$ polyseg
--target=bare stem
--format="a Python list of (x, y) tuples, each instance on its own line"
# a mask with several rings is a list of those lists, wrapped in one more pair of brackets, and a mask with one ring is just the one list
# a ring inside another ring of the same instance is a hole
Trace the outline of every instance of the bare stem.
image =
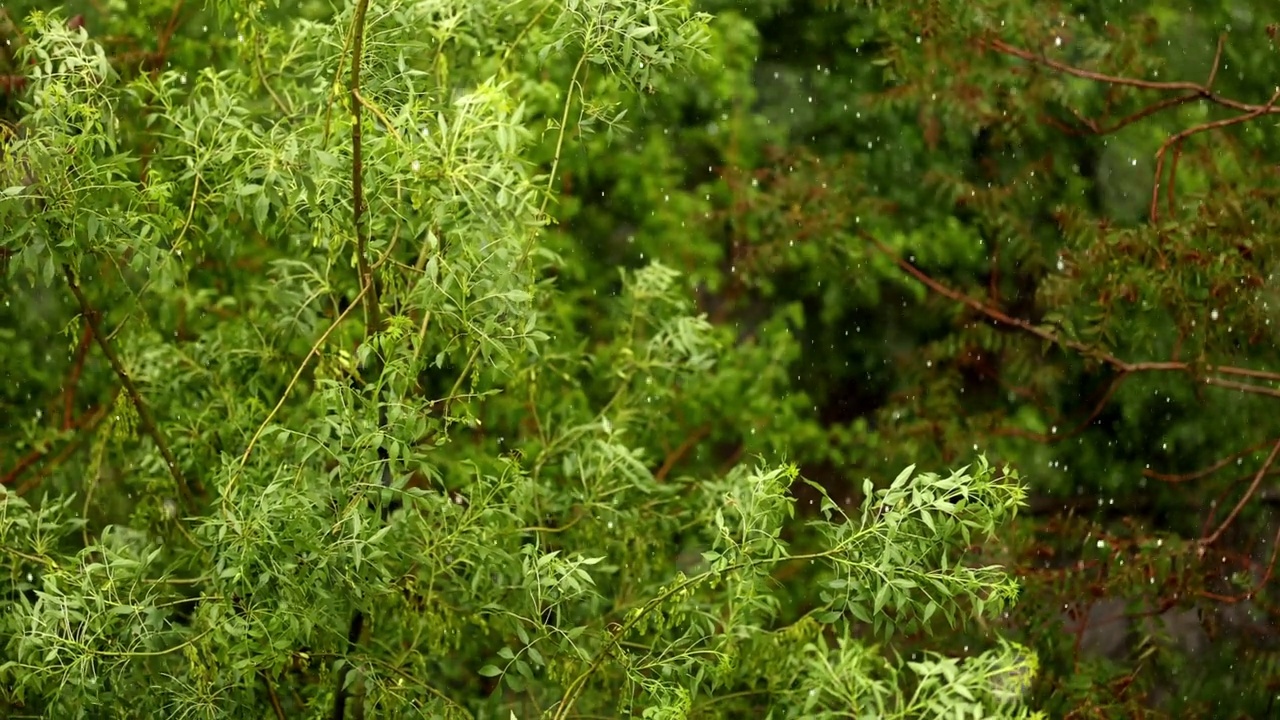
[(68, 285), (78, 304), (94, 339), (103, 352), (113, 370), (120, 380), (126, 393), (137, 411), (143, 431), (151, 437), (161, 454), (189, 511), (195, 513), (196, 497), (204, 495), (204, 491), (198, 481), (189, 482), (183, 473), (165, 438), (156, 423), (150, 409), (98, 323), (97, 314), (82, 291), (70, 266), (64, 264), (63, 269)]

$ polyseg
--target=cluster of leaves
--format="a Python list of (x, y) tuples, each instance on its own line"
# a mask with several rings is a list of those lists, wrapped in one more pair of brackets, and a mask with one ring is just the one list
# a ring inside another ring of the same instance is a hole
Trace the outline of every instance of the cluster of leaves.
[[(131, 16), (117, 3), (73, 21), (16, 5), (5, 12), (12, 43), (0, 177), (6, 384), (3, 483), (0, 489), (0, 706), (7, 715), (157, 717), (365, 716), (508, 717), (638, 714), (647, 717), (1032, 717), (1024, 700), (1038, 663), (1029, 648), (990, 639), (977, 654), (890, 656), (873, 643), (978, 619), (993, 623), (1010, 611), (1019, 586), (1006, 570), (968, 551), (1011, 523), (1025, 496), (1018, 474), (980, 461), (948, 476), (906, 470), (880, 489), (868, 481), (858, 503), (833, 501), (820, 485), (802, 485), (787, 453), (811, 453), (824, 439), (807, 396), (793, 387), (796, 307), (742, 332), (693, 306), (697, 285), (721, 288), (713, 269), (681, 273), (665, 252), (603, 270), (611, 250), (588, 253), (580, 203), (553, 204), (586, 157), (606, 158), (636, 97), (694, 94), (682, 73), (706, 72), (733, 37), (684, 2), (450, 0), (283, 4), (218, 1), (205, 11), (147, 1)], [(114, 54), (107, 40), (130, 34), (156, 51)], [(657, 201), (670, 243), (693, 231)], [(811, 492), (818, 514), (799, 522), (795, 489)], [(657, 166), (630, 178), (641, 187), (665, 178)]]

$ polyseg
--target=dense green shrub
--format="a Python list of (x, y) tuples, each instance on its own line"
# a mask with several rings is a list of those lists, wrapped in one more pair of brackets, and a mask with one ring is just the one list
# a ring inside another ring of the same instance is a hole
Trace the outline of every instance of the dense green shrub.
[[(601, 717), (1030, 716), (1023, 700), (1037, 661), (1031, 651), (995, 637), (968, 655), (882, 653), (878, 640), (1002, 617), (1017, 596), (1017, 582), (996, 564), (967, 552), (1012, 521), (1025, 496), (1017, 475), (972, 453), (968, 468), (944, 475), (907, 470), (861, 486), (856, 508), (799, 479), (788, 455), (820, 440), (820, 428), (789, 370), (802, 353), (785, 315), (764, 322), (747, 342), (694, 307), (692, 282), (708, 280), (654, 254), (640, 264), (607, 261), (610, 251), (562, 224), (576, 213), (556, 192), (570, 162), (625, 146), (624, 101), (681, 92), (730, 38), (683, 2), (355, 1), (332, 13), (321, 3), (222, 2), (194, 14), (181, 3), (112, 3), (80, 17), (10, 8), (11, 60), (0, 189), (3, 224), (6, 447), (14, 449), (1, 494), (0, 704), (9, 716), (88, 717)], [(121, 38), (147, 39), (152, 24), (162, 28), (155, 50), (130, 55)], [(793, 485), (820, 502), (799, 518)]]

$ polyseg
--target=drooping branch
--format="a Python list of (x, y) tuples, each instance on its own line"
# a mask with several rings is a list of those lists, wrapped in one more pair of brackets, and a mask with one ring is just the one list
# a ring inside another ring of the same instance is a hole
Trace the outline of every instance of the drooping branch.
[(1272, 579), (1280, 547), (1280, 530), (1278, 530), (1272, 540), (1271, 553), (1268, 562), (1263, 571), (1262, 577), (1243, 593), (1236, 595), (1225, 595), (1204, 590), (1198, 592), (1199, 596), (1216, 601), (1229, 604), (1233, 604), (1253, 599)]
[[(1127, 362), (1101, 349), (1063, 337), (1052, 331), (1011, 316), (996, 308), (941, 283), (909, 263), (868, 231), (859, 229), (859, 235), (889, 257), (898, 267), (936, 293), (970, 308), (998, 323), (1009, 326), (1061, 347), (1069, 349), (1110, 366), (1119, 373), (1109, 385), (1107, 391), (1086, 420), (1073, 429), (1066, 437), (1081, 433), (1099, 414), (1121, 382), (1136, 372), (1176, 371), (1194, 374), (1197, 368), (1204, 372), (1269, 381), (1280, 379), (1280, 373), (1227, 366), (1199, 365), (1179, 361), (1161, 362)], [(1201, 552), (1222, 535), (1252, 498), (1280, 453), (1280, 440), (1277, 440), (1252, 482), (1225, 520), (1210, 534), (1205, 535), (1200, 541)], [(1272, 387), (1226, 379), (1209, 375), (1201, 380), (1206, 384), (1247, 393), (1280, 397), (1280, 390)], [(1256, 446), (1213, 464), (1207, 469), (1185, 476), (1171, 476), (1143, 473), (1148, 476), (1168, 482), (1179, 482), (1205, 476), (1226, 465), (1231, 459), (1257, 451)], [(1049, 441), (1057, 438), (1032, 435), (1034, 440)], [(1270, 564), (1266, 573), (1272, 572)]]
[(77, 420), (77, 433), (60, 452), (44, 461), (38, 471), (30, 478), (17, 487), (16, 493), (20, 496), (25, 496), (36, 488), (57, 468), (65, 462), (89, 440), (99, 427), (116, 400), (122, 389), (117, 387), (103, 404), (92, 409)]
[(0, 485), (8, 486), (13, 484), (26, 472), (37, 465), (42, 465), (35, 476), (29, 479), (17, 488), (16, 494), (23, 496), (37, 487), (54, 468), (60, 465), (91, 436), (114, 403), (119, 391), (118, 387), (105, 403), (92, 408), (73, 420), (63, 431), (75, 431), (70, 439), (56, 455), (50, 456), (53, 448), (53, 444), (44, 444), (20, 458), (11, 469), (0, 476)]
[(1090, 414), (1073, 428), (1064, 433), (1036, 433), (1016, 428), (1002, 428), (995, 431), (995, 435), (1004, 435), (1021, 437), (1045, 444), (1051, 444), (1061, 442), (1077, 436), (1089, 428), (1110, 402), (1115, 392), (1126, 377), (1128, 373), (1122, 373), (1112, 377), (1101, 396), (1094, 405)]
[(97, 314), (82, 291), (70, 266), (63, 264), (66, 281), (79, 306), (92, 335), (120, 381), (131, 402), (137, 411), (142, 429), (154, 442), (161, 454), (189, 511), (195, 512), (197, 498), (203, 495), (203, 489), (198, 480), (188, 481), (163, 434), (156, 422), (149, 407), (115, 352), (113, 347), (97, 321)]

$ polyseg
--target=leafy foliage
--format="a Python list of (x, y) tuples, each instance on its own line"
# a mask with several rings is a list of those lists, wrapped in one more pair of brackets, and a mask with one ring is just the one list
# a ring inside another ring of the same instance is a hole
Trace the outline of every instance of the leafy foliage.
[[(676, 253), (614, 263), (576, 220), (588, 210), (567, 190), (583, 158), (622, 154), (622, 122), (659, 97), (654, 114), (707, 90), (686, 79), (752, 42), (745, 19), (697, 14), (685, 2), (352, 2), (334, 11), (319, 3), (216, 2), (204, 12), (147, 1), (75, 18), (10, 7), (13, 47), (0, 182), (6, 301), (6, 442), (18, 455), (0, 494), (0, 544), (6, 569), (0, 596), (0, 701), (8, 714), (125, 717), (353, 716), (500, 717), (636, 714), (649, 717), (1032, 715), (1023, 700), (1038, 663), (1030, 649), (999, 640), (977, 655), (889, 655), (874, 644), (975, 619), (993, 623), (1012, 607), (1019, 585), (999, 564), (969, 552), (1012, 522), (1026, 495), (1017, 472), (979, 460), (947, 476), (906, 470), (880, 489), (868, 480), (858, 503), (836, 502), (818, 484), (800, 485), (791, 453), (811, 455), (824, 438), (788, 368), (801, 357), (795, 305), (759, 322), (749, 338), (694, 305), (694, 284), (725, 285), (706, 271), (679, 272)], [(154, 25), (164, 28), (155, 53), (117, 55), (108, 45)], [(661, 164), (629, 177), (640, 195), (665, 178)], [(652, 155), (675, 163), (681, 155), (643, 124)], [(684, 235), (665, 205), (653, 202), (654, 216), (670, 240)], [(796, 487), (814, 491), (819, 512), (798, 522)], [(715, 93), (736, 90), (749, 64), (740, 56)], [(685, 191), (682, 208), (708, 210)]]

